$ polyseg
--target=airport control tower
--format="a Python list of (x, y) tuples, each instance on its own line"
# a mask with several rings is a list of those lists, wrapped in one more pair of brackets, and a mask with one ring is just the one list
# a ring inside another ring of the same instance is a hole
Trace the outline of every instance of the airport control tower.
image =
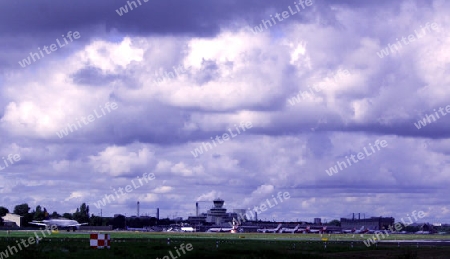
[(227, 213), (226, 212), (227, 208), (223, 208), (224, 202), (225, 201), (219, 198), (213, 201), (214, 207), (208, 210), (207, 215), (206, 221), (210, 223), (216, 223), (214, 224), (219, 225), (223, 222), (224, 222), (224, 219), (228, 217)]

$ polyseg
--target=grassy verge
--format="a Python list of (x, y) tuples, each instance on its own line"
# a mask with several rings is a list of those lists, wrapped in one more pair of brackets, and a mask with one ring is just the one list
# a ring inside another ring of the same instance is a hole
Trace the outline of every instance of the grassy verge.
[[(444, 246), (433, 244), (420, 244), (419, 248), (415, 243), (403, 244), (399, 247), (397, 243), (384, 243), (367, 247), (362, 243), (362, 239), (353, 241), (349, 240), (336, 240), (344, 238), (340, 236), (330, 239), (325, 243), (320, 235), (278, 235), (244, 234), (240, 235), (199, 233), (145, 233), (115, 232), (111, 233), (112, 240), (111, 249), (96, 250), (89, 247), (89, 234), (85, 233), (53, 233), (36, 244), (30, 245), (11, 256), (1, 258), (83, 258), (156, 258), (173, 259), (196, 258), (224, 258), (228, 259), (241, 258), (352, 258), (447, 258), (450, 253), (450, 246)], [(2, 257), (1, 252), (4, 252), (21, 240), (34, 235), (33, 231), (17, 231), (9, 234), (1, 233), (0, 238), (0, 258)], [(182, 252), (180, 244), (191, 244), (194, 250)], [(426, 236), (430, 239), (436, 236)], [(318, 240), (305, 240), (307, 238)], [(169, 256), (171, 251), (173, 257)], [(167, 243), (170, 237), (170, 244)]]

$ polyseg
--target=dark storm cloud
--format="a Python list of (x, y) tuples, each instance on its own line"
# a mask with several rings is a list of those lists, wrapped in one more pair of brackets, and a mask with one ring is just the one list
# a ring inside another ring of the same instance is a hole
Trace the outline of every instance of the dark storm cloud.
[(98, 68), (92, 67), (87, 67), (78, 71), (74, 74), (71, 77), (73, 81), (73, 83), (84, 85), (89, 85), (94, 86), (96, 85), (101, 86), (110, 84), (110, 83), (115, 80), (120, 76), (116, 75), (106, 75), (102, 74), (102, 70)]
[(101, 69), (94, 67), (88, 66), (78, 71), (71, 76), (72, 82), (76, 84), (90, 86), (106, 86), (115, 81), (121, 81), (123, 85), (132, 88), (136, 87), (138, 85), (135, 80), (131, 77), (120, 74), (105, 74)]
[[(154, 35), (201, 36), (212, 37), (219, 33), (223, 28), (236, 29), (241, 29), (245, 24), (236, 25), (235, 20), (244, 21), (252, 28), (260, 23), (262, 19), (269, 19), (269, 15), (286, 10), (295, 1), (285, 0), (275, 2), (268, 0), (237, 1), (219, 0), (215, 1), (201, 0), (193, 0), (181, 1), (173, 0), (163, 1), (159, 0), (141, 1), (142, 5), (119, 16), (115, 10), (127, 5), (127, 1), (111, 0), (63, 2), (48, 0), (39, 1), (1, 1), (0, 10), (6, 10), (0, 18), (0, 34), (2, 38), (0, 42), (0, 48), (12, 50), (0, 53), (0, 67), (18, 68), (17, 61), (26, 57), (30, 51), (36, 51), (38, 47), (51, 44), (58, 38), (70, 31), (80, 31), (81, 37), (78, 42), (86, 44), (93, 38), (102, 38), (113, 29), (122, 35), (145, 36)], [(378, 1), (377, 4), (343, 0), (341, 1), (314, 1), (313, 7), (317, 10), (316, 15), (320, 16), (324, 24), (332, 25), (338, 23), (334, 17), (334, 11), (330, 9), (330, 4), (351, 6), (372, 8), (375, 6), (379, 8), (383, 5), (397, 5), (384, 1)], [(309, 22), (301, 13), (289, 19), (285, 23), (300, 22)], [(59, 52), (74, 51), (75, 46), (57, 51)], [(304, 15), (309, 15), (313, 10), (309, 10)]]
[[(268, 17), (262, 16), (267, 10), (280, 11), (293, 4), (294, 1), (286, 0), (275, 1), (265, 0), (238, 1), (220, 0), (213, 1), (205, 0), (187, 0), (183, 1), (169, 0), (151, 0), (147, 2), (141, 1), (142, 5), (120, 16), (115, 11), (121, 7), (127, 5), (127, 1), (113, 0), (103, 0), (93, 1), (85, 0), (64, 2), (48, 0), (34, 1), (1, 1), (0, 9), (6, 11), (0, 18), (0, 34), (5, 35), (36, 35), (48, 32), (57, 32), (76, 29), (86, 28), (96, 25), (105, 25), (108, 29), (116, 28), (120, 31), (145, 35), (150, 33), (163, 34), (184, 34), (211, 36), (219, 32), (221, 26), (235, 19), (247, 19), (255, 22)], [(313, 1), (314, 5), (324, 8), (330, 4), (340, 4), (356, 8), (377, 7), (384, 5), (399, 5), (388, 0), (382, 1), (363, 1), (350, 0), (330, 1)], [(291, 20), (300, 19), (301, 15)]]

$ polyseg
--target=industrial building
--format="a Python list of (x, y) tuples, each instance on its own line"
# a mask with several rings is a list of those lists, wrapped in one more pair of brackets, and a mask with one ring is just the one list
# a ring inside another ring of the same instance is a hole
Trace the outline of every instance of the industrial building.
[(396, 220), (392, 217), (373, 217), (360, 219), (360, 213), (356, 219), (354, 214), (353, 213), (353, 217), (349, 219), (347, 218), (341, 218), (341, 225), (342, 229), (358, 229), (364, 226), (366, 228), (372, 230), (379, 230), (388, 229), (389, 226), (393, 226), (395, 221)]

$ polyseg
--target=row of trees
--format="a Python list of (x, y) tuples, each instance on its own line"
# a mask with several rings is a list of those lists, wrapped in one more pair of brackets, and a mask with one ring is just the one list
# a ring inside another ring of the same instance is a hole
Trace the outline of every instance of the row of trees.
[[(89, 206), (84, 203), (78, 208), (77, 208), (75, 213), (65, 213), (61, 215), (54, 210), (53, 213), (49, 214), (46, 209), (39, 205), (35, 209), (30, 212), (30, 208), (31, 209), (27, 203), (23, 203), (15, 206), (13, 212), (15, 214), (22, 216), (25, 225), (34, 220), (37, 221), (41, 221), (48, 217), (53, 218), (57, 218), (62, 217), (75, 220), (81, 223), (90, 222), (89, 210)], [(10, 211), (6, 208), (0, 206), (0, 225), (3, 225), (3, 221), (1, 217), (5, 216)]]
[(2, 217), (6, 215), (6, 213), (9, 213), (9, 210), (7, 208), (3, 207), (0, 206), (0, 226), (3, 226), (3, 221)]
[[(29, 226), (31, 221), (42, 221), (48, 217), (55, 218), (63, 217), (63, 218), (75, 220), (81, 223), (88, 223), (92, 226), (103, 226), (112, 225), (116, 228), (124, 228), (126, 226), (139, 228), (145, 226), (152, 226), (157, 224), (157, 221), (155, 217), (142, 219), (136, 218), (126, 218), (122, 215), (115, 218), (109, 218), (92, 215), (89, 215), (89, 206), (84, 203), (82, 203), (80, 207), (76, 209), (75, 213), (64, 213), (61, 215), (54, 210), (50, 215), (46, 209), (39, 205), (34, 210), (30, 211), (31, 209), (27, 203), (23, 203), (15, 206), (13, 212), (15, 214), (23, 216), (23, 222), (25, 226)], [(1, 217), (6, 216), (6, 213), (10, 213), (8, 209), (0, 206), (0, 226), (4, 225)], [(166, 223), (170, 224), (170, 220), (168, 218)]]

